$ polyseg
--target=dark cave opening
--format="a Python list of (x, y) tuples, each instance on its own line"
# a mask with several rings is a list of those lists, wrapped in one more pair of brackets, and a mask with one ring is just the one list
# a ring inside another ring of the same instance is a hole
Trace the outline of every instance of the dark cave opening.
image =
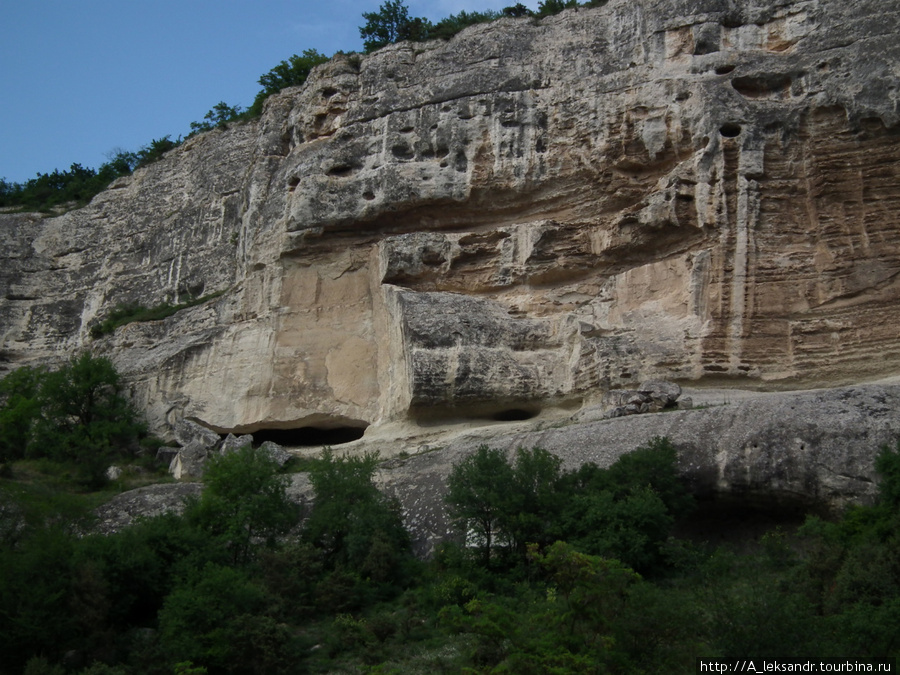
[(698, 544), (750, 548), (759, 547), (761, 536), (776, 529), (792, 534), (805, 520), (808, 515), (828, 516), (824, 510), (802, 500), (787, 497), (779, 499), (774, 497), (766, 499), (739, 494), (707, 494), (697, 496), (696, 509), (685, 517), (675, 526), (673, 534), (690, 540)]
[(507, 422), (514, 421), (522, 421), (534, 418), (538, 414), (534, 411), (517, 408), (513, 409), (503, 410), (494, 414), (491, 418), (495, 421)]
[(319, 428), (310, 426), (290, 429), (260, 429), (252, 433), (255, 444), (260, 444), (267, 441), (271, 441), (281, 446), (292, 447), (334, 446), (356, 441), (363, 438), (365, 427), (351, 427), (347, 426), (332, 428)]

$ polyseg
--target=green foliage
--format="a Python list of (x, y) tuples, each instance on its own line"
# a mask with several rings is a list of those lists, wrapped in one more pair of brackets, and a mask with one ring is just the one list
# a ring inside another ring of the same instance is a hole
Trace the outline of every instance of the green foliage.
[(209, 563), (192, 578), (186, 580), (169, 594), (159, 615), (161, 641), (165, 651), (178, 662), (189, 661), (203, 666), (211, 673), (244, 673), (261, 674), (298, 672), (297, 661), (303, 656), (303, 645), (288, 627), (265, 613), (270, 598), (264, 589), (243, 570)]
[(515, 18), (532, 16), (533, 12), (526, 6), (520, 2), (512, 6), (505, 7), (502, 11), (502, 16)]
[(129, 175), (135, 170), (157, 160), (166, 152), (177, 146), (181, 141), (172, 141), (169, 136), (165, 136), (134, 152), (119, 150), (113, 153), (109, 161), (96, 170), (75, 163), (66, 171), (55, 170), (47, 174), (38, 173), (36, 177), (21, 184), (0, 180), (0, 207), (16, 207), (23, 210), (38, 210), (46, 212), (71, 206), (80, 207), (85, 205), (118, 178)]
[(136, 303), (129, 303), (117, 305), (102, 321), (92, 326), (90, 331), (93, 338), (97, 339), (105, 335), (113, 333), (118, 327), (134, 322), (144, 322), (161, 320), (173, 315), (179, 311), (205, 303), (222, 295), (225, 291), (220, 291), (196, 298), (192, 298), (176, 304), (164, 303), (148, 308)]
[(78, 465), (86, 482), (97, 487), (105, 482), (104, 473), (111, 457), (130, 455), (137, 438), (144, 431), (131, 404), (123, 395), (119, 376), (111, 362), (103, 357), (96, 358), (86, 351), (55, 371), (25, 368), (10, 374), (0, 384), (0, 450), (5, 461), (26, 457), (45, 457)]
[(38, 396), (43, 378), (47, 375), (44, 368), (22, 367), (10, 373), (0, 381), (0, 401), (3, 406), (0, 410), (0, 462), (7, 462), (24, 457), (31, 438), (32, 426), (41, 411)]
[(191, 131), (189, 137), (199, 133), (209, 131), (213, 129), (225, 129), (229, 123), (237, 121), (241, 118), (241, 106), (230, 106), (222, 100), (206, 113), (202, 122), (190, 122)]
[(498, 538), (503, 536), (500, 530), (502, 519), (511, 512), (510, 495), (513, 478), (513, 472), (505, 452), (482, 445), (476, 451), (454, 466), (447, 481), (447, 493), (445, 498), (451, 518), (457, 528), (467, 535), (471, 532), (482, 551), (482, 559), (485, 564), (489, 563)]
[(185, 513), (188, 521), (226, 542), (235, 563), (247, 563), (254, 549), (253, 543), (258, 540), (271, 548), (275, 545), (277, 537), (288, 532), (299, 521), (299, 511), (288, 498), (286, 492), (288, 477), (279, 474), (279, 464), (263, 451), (248, 445), (236, 451), (212, 457), (207, 465), (204, 477), (205, 488), (200, 498), (189, 503)]
[(305, 524), (303, 538), (322, 551), (326, 567), (353, 570), (377, 583), (401, 584), (409, 563), (409, 537), (403, 526), (398, 502), (382, 494), (372, 481), (378, 455), (367, 454), (362, 457), (337, 457), (327, 447), (320, 461), (309, 472), (315, 495), (313, 508)]
[(622, 457), (607, 470), (589, 464), (574, 472), (562, 474), (560, 460), (543, 449), (518, 450), (511, 465), (505, 452), (483, 446), (454, 467), (448, 479), (446, 500), (451, 518), (458, 529), (472, 535), (480, 548), (483, 563), (513, 554), (513, 560), (523, 561), (527, 544), (549, 545), (558, 538), (569, 541), (585, 553), (619, 559), (641, 571), (648, 571), (664, 564), (663, 547), (677, 518), (688, 512), (693, 502), (677, 477), (675, 448), (666, 439), (654, 439), (648, 445)]
[[(694, 672), (697, 658), (897, 658), (900, 647), (900, 523), (895, 505), (900, 449), (884, 449), (877, 463), (882, 479), (877, 505), (852, 509), (837, 522), (810, 519), (798, 537), (781, 529), (764, 535), (749, 553), (682, 544), (682, 557), (693, 561), (643, 579), (624, 559), (655, 553), (646, 564), (655, 573), (676, 546), (661, 527), (690, 507), (674, 474), (674, 448), (659, 438), (606, 469), (590, 466), (564, 473), (557, 458), (539, 448), (508, 454), (485, 447), (457, 466), (461, 492), (474, 505), (497, 505), (489, 567), (454, 545), (443, 546), (427, 568), (410, 568), (408, 536), (400, 533), (398, 509), (373, 484), (376, 456), (336, 458), (330, 451), (309, 467), (317, 498), (308, 531), (284, 531), (297, 511), (281, 511), (279, 482), (284, 478), (248, 449), (214, 460), (203, 496), (179, 515), (145, 519), (112, 536), (86, 535), (66, 517), (66, 503), (39, 506), (35, 501), (48, 497), (15, 480), (0, 480), (0, 674), (59, 672), (65, 655), (74, 649), (91, 674), (366, 672), (607, 673)], [(491, 470), (507, 486), (504, 495), (492, 495), (482, 473)], [(32, 379), (23, 374), (10, 390), (36, 391)], [(519, 563), (519, 543), (533, 538)], [(235, 540), (243, 540), (248, 548), (236, 556)], [(578, 531), (568, 520), (587, 519)], [(482, 468), (469, 475), (460, 466)]]
[(379, 12), (368, 12), (362, 14), (367, 23), (359, 29), (360, 35), (364, 42), (364, 53), (371, 53), (387, 45), (405, 40), (422, 41), (429, 39), (433, 26), (426, 18), (410, 17), (408, 8), (402, 0), (386, 0), (379, 8)]
[(77, 624), (69, 606), (68, 597), (72, 574), (73, 539), (62, 529), (55, 527), (31, 531), (12, 548), (0, 549), (0, 652), (3, 656), (0, 672), (9, 667), (9, 672), (20, 672), (33, 656), (40, 655), (58, 660), (66, 648), (73, 645), (77, 638)]
[(304, 84), (308, 76), (314, 67), (328, 61), (328, 57), (314, 49), (307, 49), (299, 56), (294, 54), (287, 60), (280, 63), (259, 78), (258, 82), (263, 88), (257, 95), (249, 111), (249, 116), (258, 116), (262, 111), (263, 103), (267, 97), (285, 88)]
[[(474, 11), (470, 12), (462, 11), (457, 14), (447, 17), (439, 21), (429, 28), (427, 35), (427, 39), (449, 39), (467, 27), (473, 25), (492, 22), (505, 14), (489, 10), (487, 11)], [(514, 12), (520, 11), (515, 8), (506, 8)]]
[(579, 4), (578, 0), (541, 0), (538, 4), (538, 10), (536, 14), (539, 17), (551, 16), (560, 13), (566, 9), (577, 8)]

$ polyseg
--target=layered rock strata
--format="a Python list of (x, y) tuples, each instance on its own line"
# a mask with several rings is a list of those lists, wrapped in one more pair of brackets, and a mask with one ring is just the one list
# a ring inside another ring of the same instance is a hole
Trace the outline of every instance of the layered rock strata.
[[(157, 432), (165, 433), (180, 419), (193, 419), (219, 433), (285, 429), (363, 429), (387, 423), (531, 415), (550, 408), (571, 409), (599, 400), (605, 391), (660, 377), (684, 382), (784, 388), (856, 381), (899, 371), (900, 225), (899, 8), (889, 0), (806, 0), (736, 3), (726, 0), (612, 0), (601, 8), (570, 11), (541, 21), (507, 19), (469, 29), (447, 42), (392, 45), (370, 56), (339, 56), (314, 72), (305, 86), (271, 97), (260, 120), (194, 137), (159, 162), (117, 182), (87, 207), (55, 218), (0, 214), (0, 348), (5, 367), (56, 358), (86, 347), (114, 358)], [(93, 340), (89, 329), (119, 303), (171, 301), (222, 293), (161, 322), (128, 324), (109, 337)]]

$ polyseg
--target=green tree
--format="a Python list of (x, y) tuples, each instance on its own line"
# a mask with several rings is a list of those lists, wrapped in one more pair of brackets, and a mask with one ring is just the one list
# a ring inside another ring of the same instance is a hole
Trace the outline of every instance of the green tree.
[(22, 367), (10, 373), (0, 381), (0, 456), (0, 463), (12, 461), (24, 457), (32, 436), (32, 428), (40, 412), (40, 406), (38, 399), (41, 383), (46, 374), (43, 368)]
[(160, 634), (163, 647), (173, 663), (190, 661), (207, 669), (211, 675), (223, 673), (262, 675), (304, 672), (300, 663), (304, 655), (304, 646), (290, 628), (269, 615), (267, 610), (271, 599), (262, 587), (242, 569), (207, 564), (204, 568), (184, 581), (169, 594), (159, 615)]
[(44, 457), (78, 464), (89, 483), (102, 482), (106, 464), (112, 456), (128, 454), (144, 430), (133, 407), (124, 395), (120, 378), (114, 366), (108, 359), (85, 352), (55, 371), (26, 367), (9, 374), (0, 383), (0, 460), (7, 461), (23, 457)]
[(104, 357), (95, 357), (86, 351), (60, 368), (44, 374), (37, 399), (41, 413), (35, 424), (34, 438), (28, 449), (29, 455), (75, 462), (83, 467), (89, 480), (93, 483), (102, 482), (106, 464), (114, 454), (126, 455), (139, 435), (144, 431), (143, 425), (138, 422), (136, 412), (124, 395), (120, 377), (111, 361)]
[(396, 583), (402, 581), (410, 555), (409, 537), (403, 525), (398, 502), (382, 494), (372, 480), (377, 463), (377, 454), (366, 454), (361, 457), (337, 457), (327, 447), (321, 458), (309, 472), (314, 491), (314, 505), (303, 529), (303, 538), (323, 552), (327, 568), (352, 570), (376, 582)]
[(359, 29), (360, 35), (364, 42), (364, 49), (366, 53), (371, 53), (389, 44), (407, 40), (419, 41), (428, 39), (431, 25), (427, 18), (410, 18), (408, 8), (402, 0), (386, 0), (379, 8), (379, 12), (368, 12), (362, 14), (367, 23)]
[[(470, 12), (462, 11), (457, 14), (447, 17), (439, 21), (429, 30), (427, 35), (428, 39), (448, 39), (460, 32), (465, 28), (469, 26), (481, 23), (487, 23), (495, 20), (502, 16), (500, 13), (488, 10), (483, 12), (476, 11)], [(514, 8), (507, 8), (516, 11)]]
[(191, 522), (227, 542), (235, 563), (247, 563), (253, 552), (253, 542), (260, 539), (269, 547), (274, 546), (278, 536), (287, 533), (299, 521), (299, 508), (286, 497), (288, 477), (279, 473), (279, 464), (263, 451), (247, 445), (237, 451), (215, 456), (208, 462), (204, 478), (205, 487), (201, 497), (189, 504), (184, 516)]
[(314, 49), (307, 49), (299, 56), (294, 54), (287, 60), (280, 63), (259, 78), (258, 82), (263, 88), (257, 95), (249, 111), (249, 116), (258, 116), (262, 111), (263, 102), (271, 95), (280, 91), (285, 88), (304, 84), (310, 73), (315, 66), (326, 62), (330, 59)]
[(667, 438), (655, 438), (645, 445), (621, 457), (606, 470), (589, 463), (561, 479), (559, 489), (570, 496), (563, 510), (561, 528), (563, 538), (587, 553), (618, 559), (646, 574), (662, 562), (662, 549), (676, 520), (692, 510), (694, 501), (677, 474), (677, 451)]
[(216, 128), (222, 129), (227, 127), (228, 123), (239, 119), (241, 114), (241, 106), (230, 106), (222, 100), (206, 113), (202, 122), (190, 122), (191, 135), (212, 130)]
[(524, 558), (527, 544), (538, 544), (543, 547), (554, 542), (559, 536), (559, 519), (565, 496), (559, 487), (562, 460), (546, 450), (539, 448), (528, 449), (518, 448), (512, 468), (512, 484), (506, 511), (499, 520), (499, 525), (520, 559)]
[(538, 4), (537, 16), (542, 17), (551, 16), (560, 13), (566, 9), (575, 8), (579, 6), (578, 0), (541, 0)]
[(533, 12), (528, 7), (521, 3), (516, 3), (516, 5), (506, 7), (502, 10), (502, 14), (507, 17), (512, 17), (517, 18), (521, 17), (532, 16)]
[(453, 523), (465, 536), (474, 535), (482, 551), (482, 559), (485, 565), (490, 563), (492, 552), (498, 541), (507, 543), (502, 530), (502, 523), (512, 511), (511, 500), (514, 472), (505, 452), (482, 445), (476, 451), (454, 466), (448, 478), (445, 499)]

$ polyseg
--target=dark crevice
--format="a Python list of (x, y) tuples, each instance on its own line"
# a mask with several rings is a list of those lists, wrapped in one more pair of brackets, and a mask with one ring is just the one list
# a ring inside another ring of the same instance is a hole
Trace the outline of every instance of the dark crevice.
[(366, 428), (354, 427), (340, 427), (328, 429), (313, 427), (303, 427), (292, 429), (260, 429), (252, 433), (255, 445), (270, 441), (288, 447), (334, 446), (359, 440), (363, 437)]
[(492, 419), (496, 421), (506, 422), (509, 421), (522, 421), (534, 418), (537, 413), (533, 411), (522, 409), (510, 409), (498, 412), (493, 415)]

